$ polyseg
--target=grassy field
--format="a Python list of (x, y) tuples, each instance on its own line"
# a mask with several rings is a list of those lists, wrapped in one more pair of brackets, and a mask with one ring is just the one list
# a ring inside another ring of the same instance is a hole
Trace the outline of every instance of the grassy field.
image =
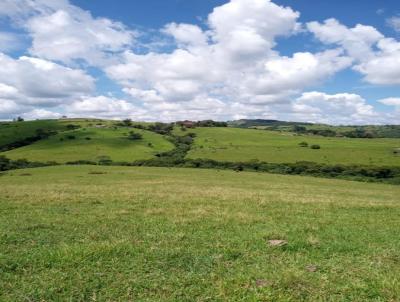
[[(396, 186), (302, 177), (210, 170), (84, 166), (70, 167), (58, 167), (10, 171), (0, 176), (0, 301), (399, 301), (400, 295), (400, 199), (400, 187)], [(270, 247), (268, 240), (287, 240), (287, 245)]]
[[(84, 160), (97, 161), (101, 158), (106, 157), (114, 161), (125, 161), (129, 162), (140, 159), (149, 159), (159, 152), (168, 151), (174, 148), (173, 144), (169, 142), (160, 135), (147, 131), (135, 129), (134, 132), (143, 134), (143, 139), (134, 141), (129, 140), (126, 135), (133, 129), (125, 128), (120, 128), (116, 129), (108, 128), (84, 128), (73, 131), (63, 132), (49, 138), (24, 147), (1, 153), (11, 159), (17, 159), (24, 158), (30, 161), (37, 161), (41, 162), (52, 161), (63, 163), (70, 161)], [(67, 139), (71, 135), (75, 136), (75, 139)]]
[[(386, 165), (400, 166), (400, 156), (392, 151), (400, 148), (400, 139), (375, 139), (333, 138), (314, 136), (298, 136), (291, 133), (282, 133), (271, 131), (249, 129), (227, 128), (196, 128), (189, 131), (197, 134), (194, 144), (187, 157), (192, 159), (201, 158), (212, 159), (222, 161), (249, 161), (255, 159), (268, 162), (277, 163), (287, 163), (301, 161), (306, 161), (330, 164), (360, 164), (381, 166)], [(314, 144), (320, 145), (321, 149), (317, 150), (301, 147), (297, 144), (304, 141), (310, 146)]]

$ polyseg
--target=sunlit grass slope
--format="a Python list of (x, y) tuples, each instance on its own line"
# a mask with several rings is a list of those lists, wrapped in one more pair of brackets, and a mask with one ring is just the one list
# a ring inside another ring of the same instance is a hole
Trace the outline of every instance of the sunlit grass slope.
[[(392, 152), (400, 147), (400, 139), (375, 139), (333, 138), (314, 136), (297, 136), (291, 133), (282, 133), (270, 131), (249, 129), (227, 128), (197, 128), (188, 130), (197, 134), (194, 145), (188, 155), (187, 158), (201, 158), (212, 159), (222, 161), (249, 161), (255, 159), (268, 162), (281, 163), (285, 163), (301, 161), (307, 161), (330, 164), (355, 164), (376, 165), (380, 166), (385, 165), (400, 165), (400, 156)], [(309, 147), (314, 144), (320, 145), (321, 149), (315, 150)], [(310, 145), (307, 148), (298, 146), (302, 142), (306, 142)]]
[[(58, 134), (24, 147), (19, 148), (6, 152), (0, 153), (12, 159), (17, 159), (24, 158), (30, 161), (41, 161), (39, 162), (53, 161), (64, 163), (70, 161), (84, 160), (97, 161), (102, 158), (107, 157), (114, 161), (132, 161), (140, 159), (151, 159), (156, 153), (170, 150), (174, 148), (173, 144), (160, 135), (147, 131), (134, 129), (134, 132), (143, 134), (143, 139), (133, 141), (128, 139), (127, 134), (133, 129), (125, 128), (119, 128), (115, 129), (109, 128), (83, 128), (78, 130), (63, 132)], [(70, 136), (76, 137), (72, 140)]]
[[(137, 168), (88, 166), (58, 167), (9, 171), (0, 177), (0, 301), (7, 301), (397, 301), (400, 296), (399, 236), (400, 222), (400, 187), (396, 186), (302, 177), (197, 169)], [(273, 239), (286, 240), (285, 246), (270, 246), (267, 241)]]

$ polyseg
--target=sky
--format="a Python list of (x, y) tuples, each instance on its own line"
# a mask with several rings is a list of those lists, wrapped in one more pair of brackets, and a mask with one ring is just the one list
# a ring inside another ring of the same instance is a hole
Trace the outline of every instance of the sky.
[(201, 120), (205, 119), (224, 120), (255, 118), (338, 124), (400, 124), (400, 3), (395, 0), (345, 0), (329, 1), (307, 0), (114, 0), (0, 0), (0, 120), (10, 120), (18, 116), (28, 119), (41, 119), (66, 117), (88, 117), (153, 121)]

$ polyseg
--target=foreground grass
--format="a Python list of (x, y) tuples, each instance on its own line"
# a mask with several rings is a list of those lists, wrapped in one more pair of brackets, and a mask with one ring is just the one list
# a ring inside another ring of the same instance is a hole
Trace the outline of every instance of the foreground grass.
[[(46, 162), (47, 161), (55, 161), (59, 163), (65, 163), (69, 161), (87, 160), (96, 161), (104, 157), (109, 158), (114, 161), (124, 161), (128, 162), (136, 160), (151, 159), (156, 153), (168, 151), (173, 149), (174, 145), (158, 134), (148, 131), (135, 129), (135, 132), (143, 135), (143, 139), (133, 141), (128, 139), (127, 134), (133, 129), (121, 127), (116, 129), (108, 128), (84, 128), (72, 131), (63, 132), (44, 140), (39, 141), (30, 145), (5, 152), (0, 153), (11, 159), (19, 159), (23, 158), (32, 161)], [(67, 139), (71, 135), (75, 137), (74, 139)]]
[[(80, 166), (76, 167), (52, 167), (8, 172), (0, 176), (0, 301), (398, 301), (400, 296), (400, 240), (398, 233), (400, 226), (400, 188), (395, 186), (313, 178), (224, 171), (156, 168), (93, 167)], [(287, 239), (288, 245), (273, 248), (266, 243), (269, 239)]]
[[(329, 164), (356, 164), (381, 166), (385, 165), (394, 166), (400, 166), (400, 156), (392, 152), (400, 147), (400, 139), (374, 139), (334, 138), (314, 136), (296, 136), (291, 133), (282, 133), (269, 131), (249, 129), (227, 128), (196, 128), (189, 131), (197, 134), (194, 145), (188, 154), (188, 158), (196, 159), (197, 158), (218, 160), (219, 161), (249, 161), (254, 159), (274, 163), (290, 163), (300, 161), (306, 161)], [(320, 145), (321, 149), (315, 150), (298, 146), (302, 142), (307, 142), (310, 146), (314, 144)]]

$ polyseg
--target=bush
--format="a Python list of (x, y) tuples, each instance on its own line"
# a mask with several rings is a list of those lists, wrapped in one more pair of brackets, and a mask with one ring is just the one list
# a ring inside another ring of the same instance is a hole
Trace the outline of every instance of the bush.
[(313, 146), (312, 144), (310, 148), (313, 149), (321, 149), (320, 145), (314, 144)]
[(132, 120), (128, 118), (129, 119), (124, 119), (122, 122), (124, 126), (128, 126), (126, 127), (132, 126)]
[(76, 136), (74, 135), (67, 135), (66, 138), (70, 140), (72, 140), (76, 139)]
[(292, 131), (294, 132), (301, 133), (305, 133), (307, 130), (305, 126), (295, 125), (292, 127)]
[(308, 143), (303, 141), (304, 142), (300, 142), (298, 145), (301, 147), (308, 147)]
[(142, 134), (138, 133), (133, 132), (135, 131), (130, 131), (128, 137), (128, 139), (133, 140), (139, 140), (143, 138)]
[(157, 122), (157, 123), (149, 125), (147, 128), (147, 130), (163, 135), (169, 135), (173, 129), (174, 125), (171, 123), (163, 123)]
[(66, 126), (67, 130), (74, 130), (80, 128), (80, 126), (79, 125), (69, 124), (67, 125)]

